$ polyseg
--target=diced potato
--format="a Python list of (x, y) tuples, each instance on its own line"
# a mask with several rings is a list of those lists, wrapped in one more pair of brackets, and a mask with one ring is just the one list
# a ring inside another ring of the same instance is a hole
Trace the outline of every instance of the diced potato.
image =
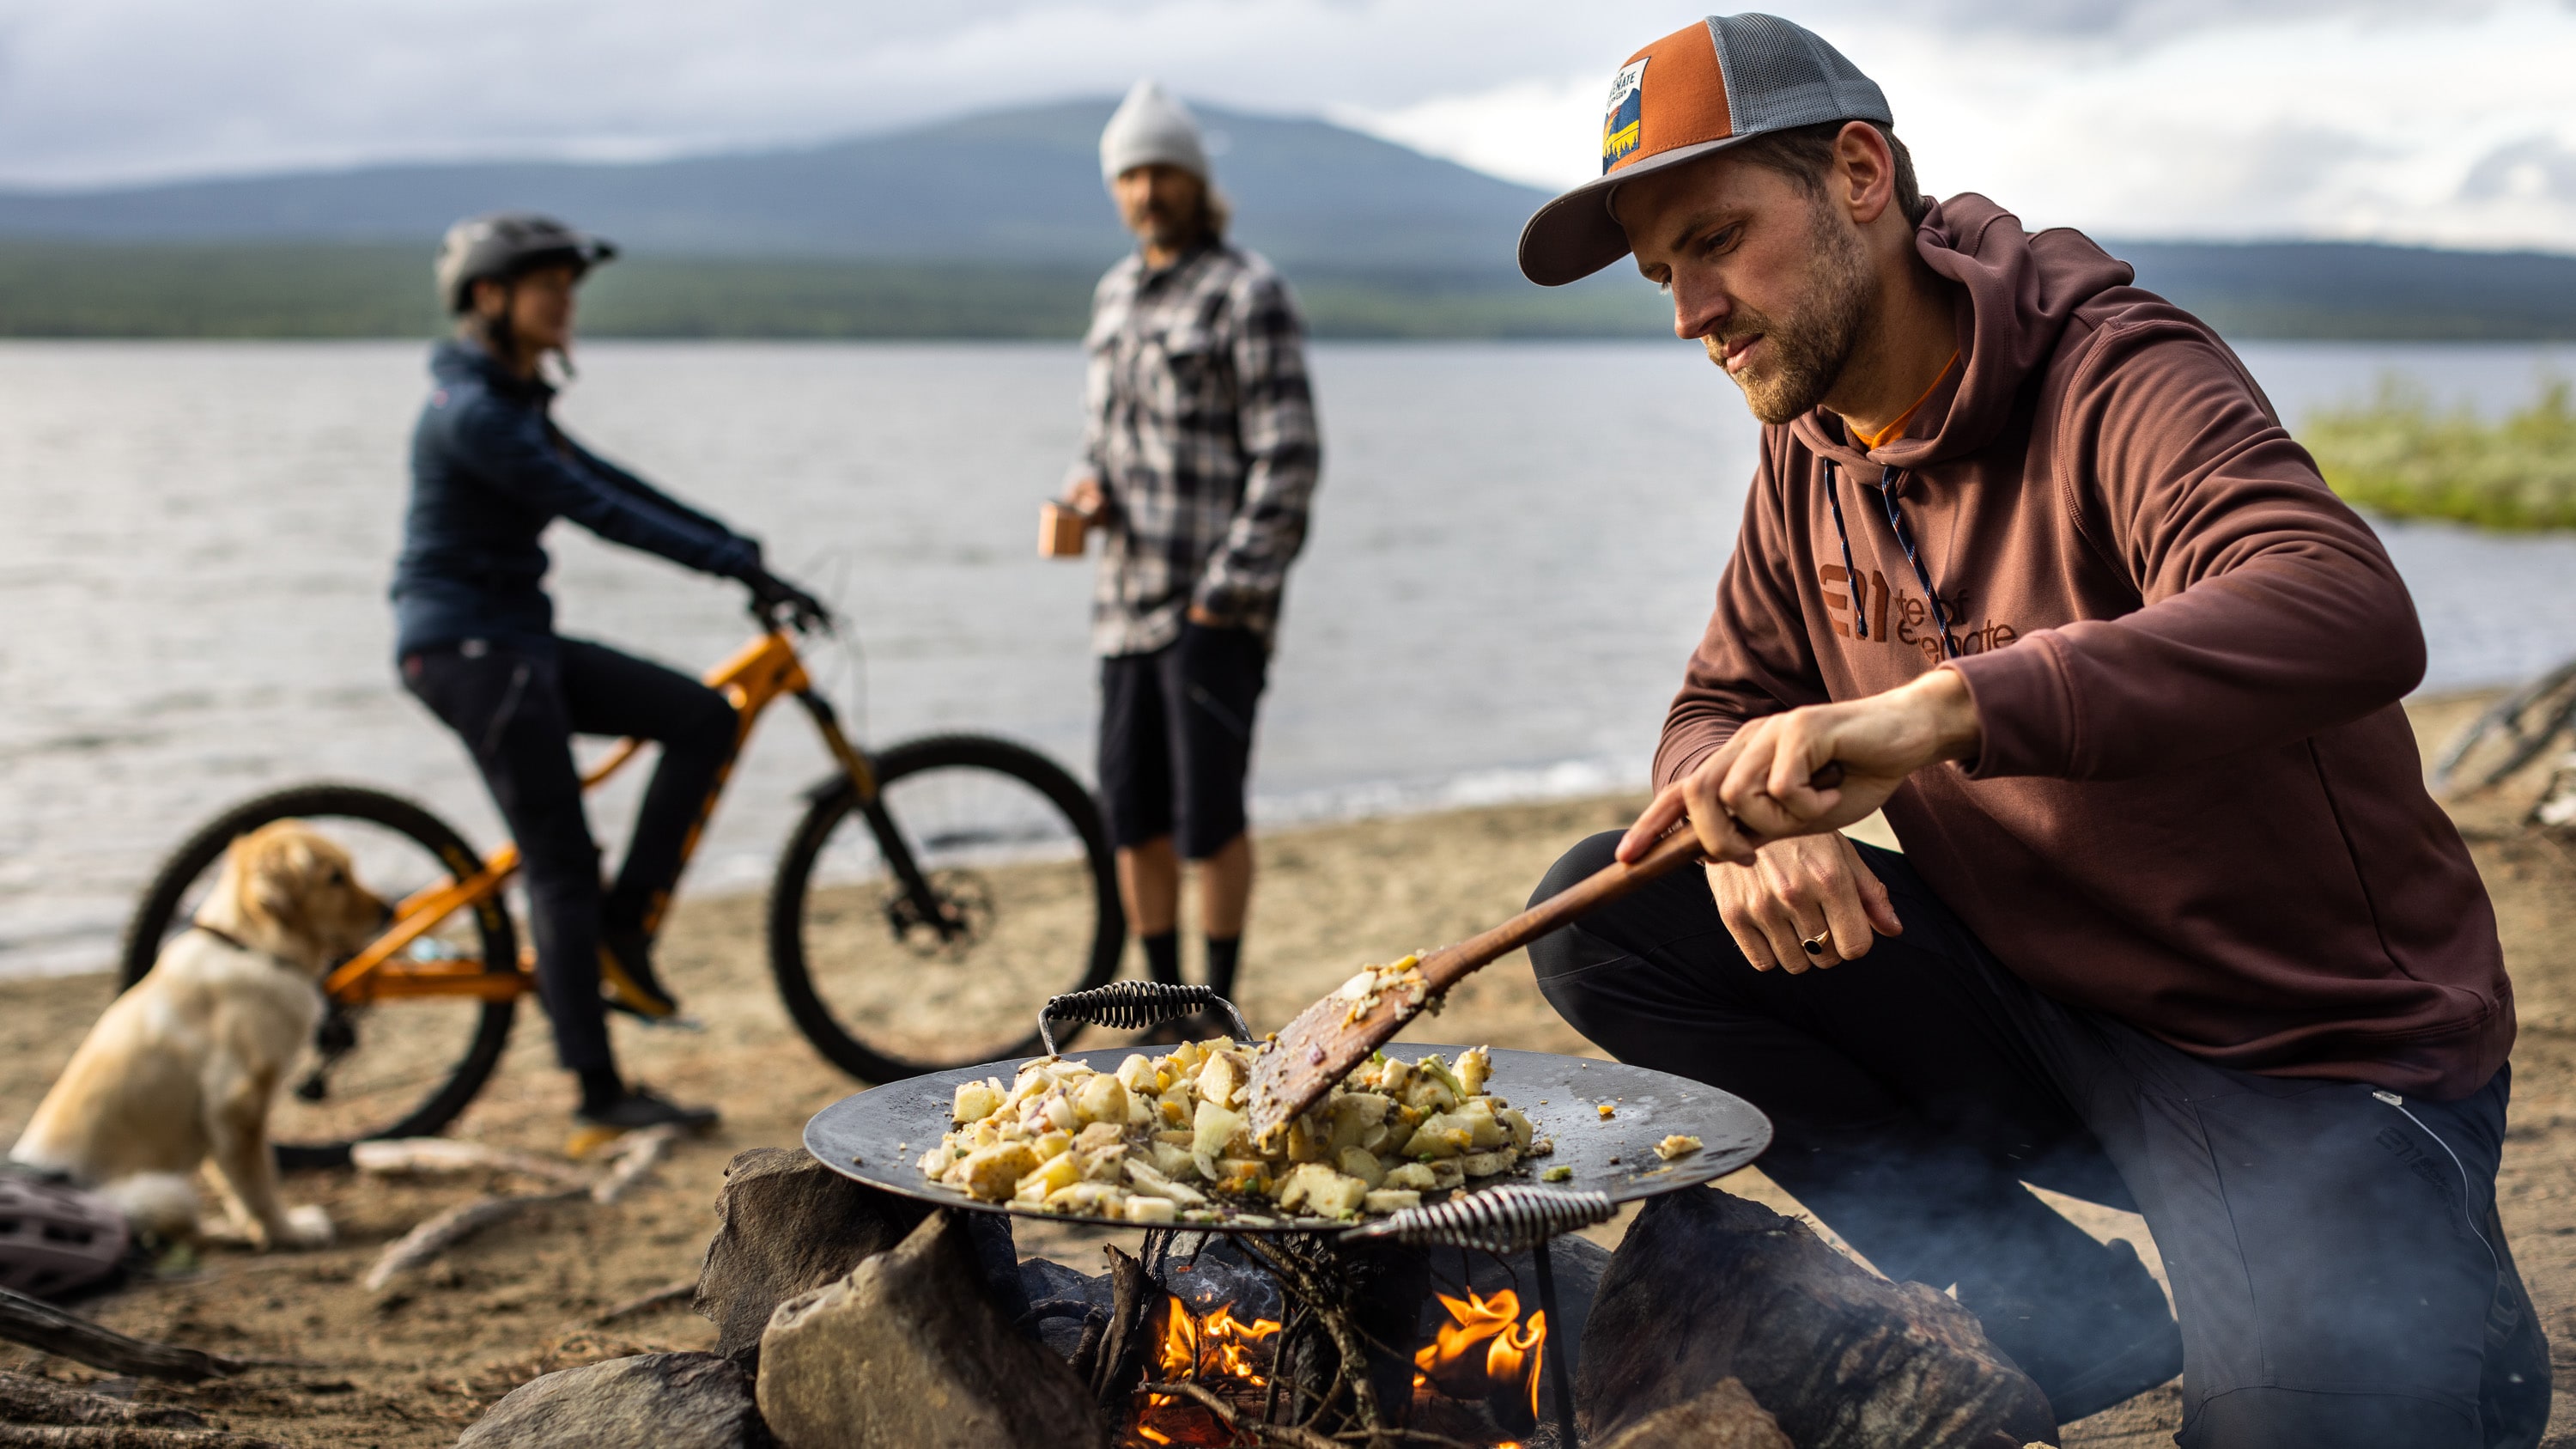
[(1363, 1208), (1367, 1213), (1381, 1215), (1409, 1209), (1420, 1206), (1420, 1195), (1417, 1191), (1398, 1189), (1381, 1189), (1368, 1192), (1363, 1199)]
[(1657, 1143), (1655, 1151), (1659, 1158), (1668, 1161), (1699, 1151), (1703, 1145), (1700, 1138), (1684, 1134), (1672, 1134)]
[(1399, 1136), (1409, 1136), (1409, 1130), (1386, 1124), (1381, 1124), (1366, 1129), (1361, 1135), (1358, 1145), (1374, 1153), (1382, 1151), (1392, 1142), (1399, 1140)]
[(1164, 1198), (1185, 1206), (1203, 1206), (1207, 1201), (1206, 1196), (1194, 1188), (1174, 1180), (1146, 1163), (1131, 1159), (1124, 1164), (1128, 1182), (1135, 1191)]
[(1123, 1129), (1120, 1125), (1107, 1121), (1095, 1121), (1082, 1129), (1073, 1139), (1073, 1145), (1076, 1150), (1095, 1150), (1120, 1144), (1123, 1140)]
[(973, 1124), (967, 1130), (967, 1144), (971, 1150), (992, 1146), (1003, 1139), (1000, 1132), (991, 1119)]
[(1382, 1123), (1393, 1104), (1392, 1099), (1376, 1093), (1354, 1092), (1332, 1098), (1328, 1110), (1329, 1144), (1334, 1155), (1351, 1147), (1362, 1146), (1368, 1132)]
[(957, 1159), (953, 1149), (944, 1143), (930, 1149), (919, 1159), (918, 1166), (924, 1175), (935, 1179), (943, 1175)]
[(1137, 1195), (1127, 1198), (1125, 1205), (1127, 1222), (1141, 1224), (1168, 1224), (1177, 1220), (1179, 1208), (1175, 1202), (1167, 1198)]
[(1194, 1076), (1204, 1062), (1206, 1055), (1205, 1049), (1197, 1043), (1184, 1043), (1169, 1054), (1168, 1060), (1176, 1072), (1185, 1077)]
[(1574, 1175), (1571, 1167), (1565, 1166), (1550, 1167), (1541, 1174), (1542, 1180), (1550, 1183), (1570, 1181)]
[(1043, 1201), (1047, 1196), (1083, 1178), (1079, 1159), (1068, 1152), (1048, 1159), (1040, 1166), (1020, 1179), (1013, 1194), (1016, 1199)]
[(1125, 1159), (1124, 1144), (1113, 1143), (1104, 1147), (1086, 1150), (1078, 1148), (1070, 1154), (1080, 1165), (1081, 1176), (1087, 1180), (1113, 1183), (1123, 1181), (1122, 1169)]
[(1358, 1210), (1369, 1187), (1360, 1179), (1344, 1175), (1319, 1162), (1297, 1165), (1282, 1183), (1276, 1197), (1277, 1204), (1286, 1209), (1302, 1208), (1310, 1215), (1337, 1216)]
[(1460, 1159), (1450, 1158), (1423, 1164), (1431, 1170), (1436, 1190), (1449, 1190), (1461, 1186), (1466, 1179)]
[(1338, 1156), (1337, 1165), (1344, 1174), (1360, 1179), (1371, 1188), (1380, 1187), (1386, 1171), (1374, 1154), (1357, 1147), (1345, 1148)]
[(1033, 1149), (1041, 1160), (1051, 1159), (1069, 1150), (1074, 1141), (1074, 1137), (1061, 1132), (1051, 1131), (1039, 1135), (1032, 1143)]
[(1034, 1150), (1025, 1142), (1004, 1142), (972, 1152), (950, 1170), (955, 1182), (972, 1196), (983, 1201), (1003, 1201), (1011, 1195), (1020, 1179), (1039, 1165)]
[(1245, 1123), (1240, 1114), (1227, 1110), (1212, 1100), (1203, 1100), (1198, 1104), (1193, 1131), (1192, 1149), (1195, 1153), (1211, 1156), (1222, 1154)]
[(1518, 1155), (1514, 1148), (1502, 1147), (1493, 1150), (1468, 1154), (1461, 1159), (1462, 1170), (1468, 1178), (1490, 1177), (1507, 1171), (1516, 1163)]
[(1049, 1210), (1082, 1212), (1113, 1218), (1124, 1218), (1127, 1195), (1116, 1187), (1103, 1183), (1087, 1180), (1077, 1182), (1049, 1194), (1044, 1204)]
[(1453, 1123), (1465, 1126), (1469, 1132), (1472, 1146), (1479, 1150), (1489, 1150), (1503, 1145), (1509, 1138), (1508, 1130), (1498, 1121), (1490, 1107), (1483, 1102), (1469, 1101), (1449, 1115)]
[(1401, 1098), (1413, 1078), (1413, 1069), (1409, 1064), (1389, 1056), (1379, 1066), (1376, 1076), (1376, 1091), (1392, 1098)]
[(1177, 1091), (1159, 1098), (1156, 1116), (1161, 1121), (1174, 1126), (1187, 1126), (1192, 1119), (1191, 1104), (1186, 1093)]
[(1079, 1119), (1086, 1124), (1103, 1123), (1122, 1126), (1128, 1121), (1133, 1098), (1126, 1086), (1113, 1075), (1095, 1075), (1082, 1082), (1075, 1092), (1075, 1111)]
[(1131, 1091), (1148, 1094), (1160, 1090), (1151, 1060), (1142, 1054), (1131, 1054), (1121, 1062), (1116, 1072), (1116, 1079)]
[(1223, 1107), (1233, 1107), (1243, 1084), (1241, 1073), (1230, 1055), (1220, 1053), (1212, 1056), (1198, 1074), (1196, 1081), (1196, 1092), (1204, 1101)]
[(1187, 1149), (1194, 1140), (1194, 1134), (1186, 1124), (1177, 1129), (1157, 1131), (1151, 1134), (1151, 1141), (1179, 1145)]
[(1418, 1193), (1437, 1190), (1439, 1186), (1438, 1176), (1429, 1164), (1407, 1162), (1390, 1170), (1384, 1176), (1381, 1190), (1406, 1190)]
[(1178, 1180), (1196, 1174), (1195, 1160), (1186, 1144), (1175, 1144), (1165, 1141), (1150, 1143), (1151, 1165), (1154, 1170), (1167, 1178)]
[(1463, 1094), (1471, 1097), (1482, 1092), (1485, 1084), (1491, 1078), (1491, 1061), (1487, 1049), (1481, 1046), (1463, 1052), (1454, 1071)]
[(1529, 1147), (1534, 1137), (1534, 1125), (1526, 1115), (1517, 1109), (1505, 1109), (1494, 1114), (1509, 1134), (1513, 1145), (1524, 1150)]
[(1470, 1150), (1474, 1147), (1471, 1123), (1453, 1114), (1439, 1114), (1426, 1119), (1403, 1144), (1402, 1155), (1415, 1158), (1443, 1158), (1457, 1156)]
[(956, 1088), (952, 1100), (952, 1121), (959, 1123), (979, 1122), (993, 1115), (1001, 1106), (1004, 1094), (996, 1082), (987, 1080), (962, 1083)]

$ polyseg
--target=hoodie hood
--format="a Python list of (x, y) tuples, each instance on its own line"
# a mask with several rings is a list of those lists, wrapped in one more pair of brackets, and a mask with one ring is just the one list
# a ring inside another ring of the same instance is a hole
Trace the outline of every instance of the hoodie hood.
[(2016, 216), (1980, 194), (1963, 193), (1931, 206), (1915, 233), (1918, 253), (1932, 270), (1964, 288), (1968, 302), (1958, 336), (1962, 364), (1926, 404), (1926, 414), (1941, 419), (1932, 434), (1893, 439), (1874, 452), (1863, 452), (1847, 440), (1841, 422), (1819, 408), (1789, 424), (1805, 445), (1856, 470), (1889, 467), (1912, 470), (1974, 453), (1991, 443), (2009, 419), (2026, 385), (2044, 371), (2079, 308), (2106, 291), (2131, 285), (2135, 271), (2078, 232), (2060, 229), (2028, 234)]

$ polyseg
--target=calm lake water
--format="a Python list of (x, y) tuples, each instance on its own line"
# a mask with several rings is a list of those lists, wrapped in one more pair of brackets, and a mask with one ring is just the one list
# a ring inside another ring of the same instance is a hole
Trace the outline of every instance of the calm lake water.
[[(131, 896), (169, 845), (229, 801), (314, 776), (363, 780), (421, 798), (487, 846), (499, 830), (457, 744), (393, 684), (383, 583), (397, 539), (407, 433), (424, 389), (419, 345), (0, 344), (0, 973), (103, 968)], [(1655, 344), (1318, 346), (1313, 360), (1327, 440), (1326, 476), (1307, 553), (1294, 576), (1259, 747), (1256, 815), (1269, 821), (1609, 789), (1642, 781), (1662, 710), (1701, 624), (1741, 508), (1756, 432), (1731, 388), (1689, 347)], [(561, 415), (592, 446), (763, 537), (778, 568), (821, 585), (854, 624), (855, 648), (820, 647), (813, 662), (876, 743), (947, 727), (1001, 732), (1035, 743), (1086, 775), (1094, 696), (1086, 639), (1088, 566), (1034, 558), (1034, 505), (1056, 486), (1076, 436), (1080, 362), (1071, 346), (601, 344), (587, 348)], [(2576, 652), (2576, 615), (2550, 605), (2576, 573), (2576, 541), (2502, 539), (2448, 528), (2385, 527), (2432, 638), (2431, 690), (2509, 680)], [(560, 529), (553, 537), (561, 626), (696, 671), (748, 637), (736, 589)], [(2287, 417), (2364, 394), (2388, 370), (2493, 411), (2531, 396), (2540, 370), (2576, 362), (2564, 348), (2271, 345), (2244, 352)], [(782, 712), (758, 736), (688, 881), (698, 891), (757, 886), (824, 762), (802, 720)], [(613, 847), (633, 795), (615, 791), (595, 816)]]

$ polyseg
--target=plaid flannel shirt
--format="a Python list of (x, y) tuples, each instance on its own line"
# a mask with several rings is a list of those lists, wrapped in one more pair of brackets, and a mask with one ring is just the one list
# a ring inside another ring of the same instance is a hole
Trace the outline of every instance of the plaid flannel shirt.
[(1105, 537), (1094, 595), (1094, 647), (1103, 657), (1152, 651), (1173, 642), (1192, 604), (1219, 622), (1272, 634), (1289, 565), (1303, 544), (1321, 450), (1302, 350), (1303, 322), (1288, 284), (1262, 258), (1217, 243), (1155, 270), (1134, 254), (1110, 270), (1097, 287), (1088, 335), (1087, 424), (1074, 476), (1096, 476), (1106, 497)]

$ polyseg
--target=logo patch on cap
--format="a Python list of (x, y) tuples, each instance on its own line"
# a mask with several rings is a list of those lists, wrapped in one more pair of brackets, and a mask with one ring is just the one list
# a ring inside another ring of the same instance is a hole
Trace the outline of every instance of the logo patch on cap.
[(1602, 144), (1602, 170), (1604, 174), (1639, 148), (1643, 73), (1650, 57), (1641, 57), (1619, 71), (1610, 90), (1605, 109)]

